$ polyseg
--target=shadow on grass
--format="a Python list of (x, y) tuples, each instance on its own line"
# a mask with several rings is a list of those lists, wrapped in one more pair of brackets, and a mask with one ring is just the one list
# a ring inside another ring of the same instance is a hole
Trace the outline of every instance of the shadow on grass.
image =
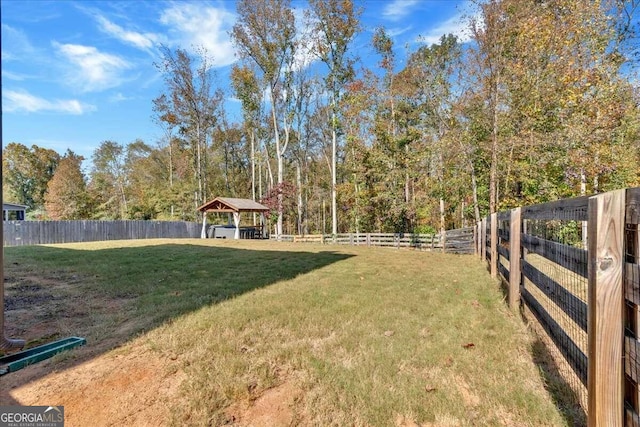
[[(353, 256), (330, 251), (310, 252), (295, 252), (184, 244), (163, 244), (91, 250), (40, 246), (5, 248), (5, 303), (7, 335), (27, 339), (27, 348), (68, 336), (82, 336), (87, 338), (87, 347), (70, 356), (28, 375), (17, 372), (4, 376), (2, 381), (11, 376), (11, 388), (33, 380), (53, 370), (66, 369), (99, 355), (134, 338), (138, 334), (169, 322), (180, 316), (243, 294), (261, 288), (294, 278)], [(18, 404), (8, 396), (7, 387), (0, 387), (0, 405)]]
[[(558, 350), (555, 356), (545, 339), (539, 335), (542, 334), (541, 327), (532, 325), (532, 320), (528, 319), (523, 310), (521, 308), (521, 314), (523, 322), (532, 326), (535, 339), (532, 344), (531, 349), (532, 358), (538, 368), (544, 384), (545, 388), (569, 426), (580, 427), (587, 425), (587, 417), (583, 407), (581, 405), (581, 399), (576, 389), (581, 387), (578, 377), (574, 375), (569, 366), (561, 366), (556, 358), (562, 358)], [(575, 380), (575, 384), (571, 383)]]
[[(546, 390), (565, 419), (568, 425), (575, 427), (586, 426), (587, 420), (586, 413), (580, 403), (580, 397), (566, 376), (573, 376), (572, 372), (566, 375), (561, 372), (570, 370), (568, 365), (561, 368), (545, 340), (539, 336), (544, 333), (541, 326), (533, 323), (540, 321), (529, 319), (522, 304), (526, 304), (521, 301), (520, 314), (522, 321), (532, 327), (535, 338), (531, 348), (532, 358), (539, 370)], [(499, 289), (503, 297), (503, 301), (506, 305), (509, 297), (509, 283), (498, 273)], [(490, 264), (488, 263), (486, 271), (491, 272)], [(573, 380), (579, 381), (576, 376)], [(557, 357), (563, 357), (558, 353)]]

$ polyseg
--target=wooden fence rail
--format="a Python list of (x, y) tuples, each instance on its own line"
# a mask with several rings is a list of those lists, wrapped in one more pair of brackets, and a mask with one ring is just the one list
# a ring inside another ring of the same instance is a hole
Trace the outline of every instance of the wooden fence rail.
[(476, 224), (476, 253), (488, 263), (489, 272), (505, 284), (509, 305), (514, 309), (522, 306), (526, 317), (540, 326), (547, 334), (546, 342), (551, 343), (569, 368), (565, 373), (569, 384), (578, 388), (577, 392), (585, 408), (588, 426), (640, 426), (640, 397), (638, 384), (640, 380), (640, 202), (640, 187), (615, 191), (590, 197), (582, 197), (520, 208), (491, 215)]
[[(411, 248), (430, 251), (442, 251), (450, 253), (471, 254), (475, 253), (475, 231), (473, 227), (446, 231), (444, 240), (439, 234), (382, 233), (352, 233), (332, 235), (282, 235), (277, 239), (282, 241), (300, 243), (308, 243), (331, 244), (361, 246), (373, 246), (399, 248)], [(276, 239), (272, 234), (271, 239)]]
[(111, 240), (140, 239), (153, 238), (200, 238), (200, 224), (192, 222), (170, 221), (106, 221), (78, 220), (76, 221), (4, 221), (4, 246), (15, 246), (80, 242)]

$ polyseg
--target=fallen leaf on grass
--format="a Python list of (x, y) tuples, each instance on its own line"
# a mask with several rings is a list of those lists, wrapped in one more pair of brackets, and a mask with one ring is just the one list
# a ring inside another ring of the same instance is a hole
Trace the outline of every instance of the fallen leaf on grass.
[(468, 343), (461, 346), (466, 349), (470, 349), (475, 347), (475, 344), (473, 343)]
[(387, 337), (393, 336), (395, 332), (391, 330), (388, 330), (384, 332), (384, 335)]
[(437, 389), (438, 388), (434, 387), (428, 385), (426, 386), (425, 387), (425, 391), (429, 393), (432, 392), (436, 391)]
[(472, 305), (472, 306), (476, 308), (480, 307), (480, 303), (476, 300), (475, 300), (471, 303)]

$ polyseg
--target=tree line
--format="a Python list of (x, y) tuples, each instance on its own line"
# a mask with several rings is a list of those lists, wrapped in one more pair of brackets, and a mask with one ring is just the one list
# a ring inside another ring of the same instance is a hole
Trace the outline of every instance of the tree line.
[[(301, 25), (288, 0), (240, 0), (237, 4), (237, 21), (231, 33), (240, 57), (232, 69), (230, 93), (217, 86), (208, 52), (161, 47), (161, 60), (155, 64), (164, 79), (164, 91), (152, 101), (155, 121), (164, 132), (160, 141), (122, 143), (104, 140), (93, 154), (88, 177), (81, 172), (82, 158), (70, 151), (61, 156), (52, 150), (12, 142), (3, 149), (3, 183), (5, 200), (25, 204), (40, 217), (54, 219), (109, 218), (198, 220), (196, 207), (217, 195), (260, 200), (271, 208), (270, 222), (275, 233), (420, 232), (468, 226), (487, 213), (528, 204), (640, 185), (640, 90), (636, 74), (638, 55), (637, 25), (638, 1), (526, 0), (488, 0), (477, 4), (479, 13), (466, 19), (471, 40), (462, 44), (455, 35), (444, 35), (437, 43), (408, 49), (402, 66), (397, 59), (399, 48), (386, 28), (376, 28), (370, 41), (378, 62), (366, 67), (351, 45), (362, 29), (360, 8), (350, 0), (310, 0)], [(242, 119), (232, 123), (224, 107), (224, 100), (231, 95), (241, 103)]]

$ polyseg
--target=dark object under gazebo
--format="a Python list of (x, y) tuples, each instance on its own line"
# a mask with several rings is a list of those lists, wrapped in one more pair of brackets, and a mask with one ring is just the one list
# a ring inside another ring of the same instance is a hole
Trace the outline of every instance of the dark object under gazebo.
[[(266, 237), (264, 233), (264, 213), (270, 211), (268, 207), (249, 199), (232, 198), (222, 197), (216, 197), (216, 198), (204, 204), (198, 208), (198, 211), (203, 212), (203, 225), (201, 234), (201, 238), (211, 237), (240, 239), (241, 238), (262, 238)], [(229, 216), (229, 225), (223, 226), (213, 226), (208, 234), (206, 225), (208, 212), (219, 213), (227, 213)], [(244, 212), (251, 213), (260, 213), (260, 225), (255, 225), (245, 230), (241, 230), (240, 223), (240, 214)], [(231, 218), (233, 218), (233, 225), (231, 225)]]

